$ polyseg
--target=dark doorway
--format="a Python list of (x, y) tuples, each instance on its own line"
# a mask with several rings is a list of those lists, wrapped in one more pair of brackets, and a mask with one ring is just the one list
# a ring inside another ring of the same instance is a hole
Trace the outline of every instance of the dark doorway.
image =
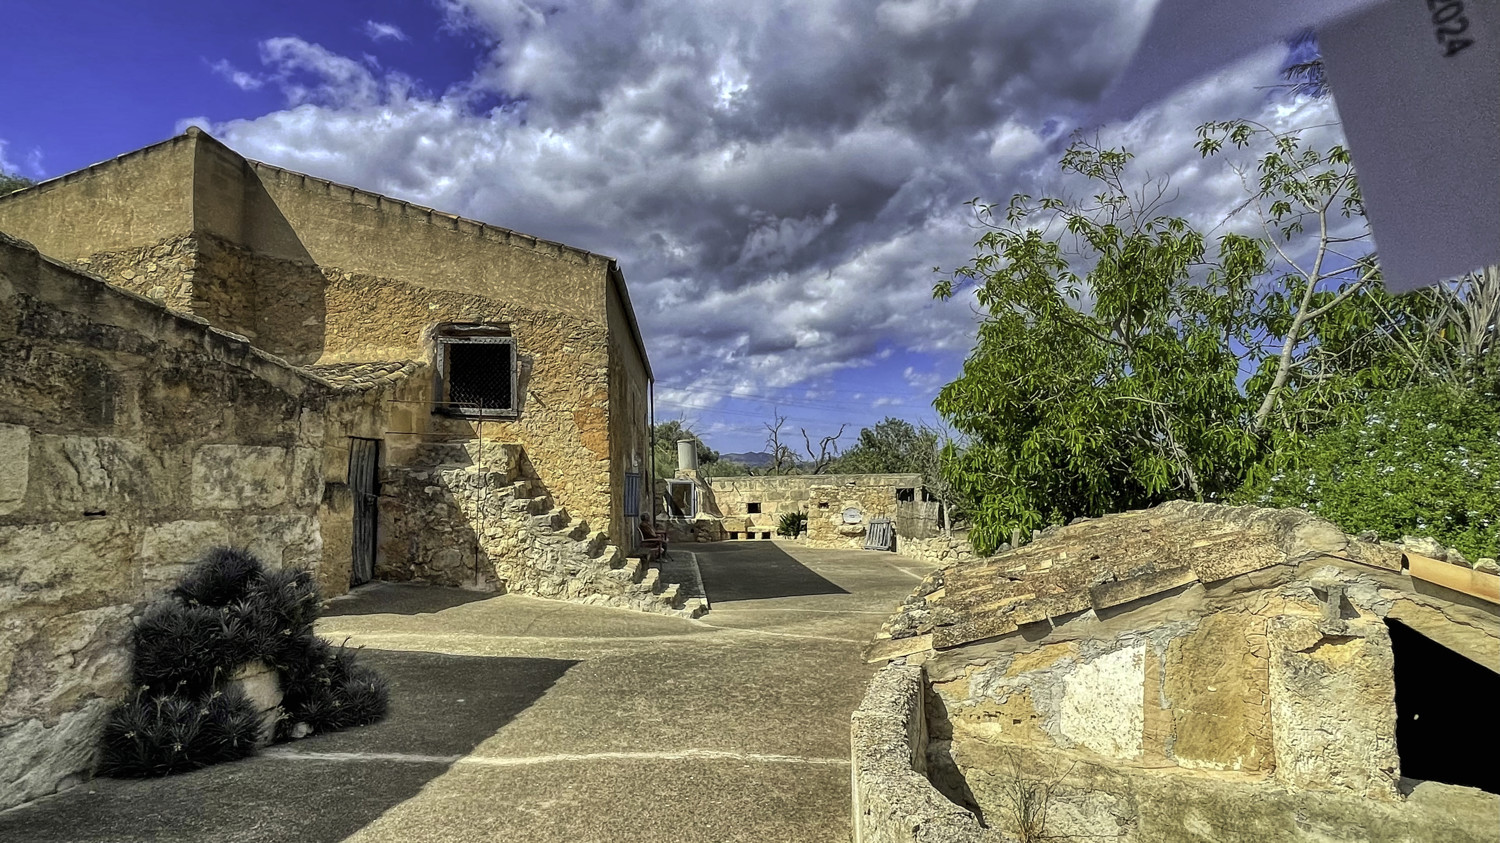
[(378, 482), (379, 440), (351, 438), (349, 472), (349, 484), (352, 493), (354, 512), (351, 585), (356, 586), (373, 580), (378, 510)]
[(1478, 788), (1493, 793), (1500, 793), (1500, 769), (1487, 742), (1476, 741), (1475, 722), (1462, 713), (1473, 706), (1482, 707), (1500, 698), (1500, 675), (1395, 621), (1388, 621), (1394, 656), (1397, 721), (1396, 737), (1402, 777)]

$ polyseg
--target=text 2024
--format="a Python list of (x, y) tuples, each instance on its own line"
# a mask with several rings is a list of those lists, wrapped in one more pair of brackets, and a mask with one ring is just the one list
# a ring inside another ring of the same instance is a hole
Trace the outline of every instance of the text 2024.
[(1427, 0), (1436, 39), (1445, 48), (1445, 57), (1451, 57), (1474, 44), (1473, 38), (1463, 37), (1469, 28), (1469, 23), (1462, 0)]

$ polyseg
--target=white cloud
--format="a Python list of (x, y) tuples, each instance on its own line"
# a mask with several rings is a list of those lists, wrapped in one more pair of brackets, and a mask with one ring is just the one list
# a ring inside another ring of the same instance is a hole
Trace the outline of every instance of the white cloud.
[(373, 41), (378, 42), (386, 40), (392, 40), (404, 42), (409, 41), (407, 34), (400, 28), (393, 24), (379, 22), (372, 20), (367, 20), (363, 28), (365, 35)]
[(238, 88), (243, 91), (250, 91), (258, 89), (264, 84), (264, 80), (256, 75), (237, 69), (225, 58), (211, 64), (211, 69), (218, 75), (222, 77)]
[[(559, 2), (543, 7), (516, 0), (444, 0), (447, 24), (490, 46), (469, 80), (441, 94), (421, 92), (410, 79), (295, 38), (272, 39), (261, 46), (268, 77), (285, 93), (290, 108), (255, 119), (216, 125), (211, 130), (248, 155), (616, 256), (622, 260), (657, 372), (668, 383), (693, 386), (674, 399), (709, 407), (726, 391), (823, 384), (891, 349), (961, 353), (974, 342), (973, 297), (942, 303), (931, 300), (932, 267), (954, 268), (971, 257), (979, 231), (963, 201), (976, 197), (1004, 203), (1012, 193), (1079, 189), (1056, 170), (1063, 127), (1079, 123), (1129, 50), (1150, 0), (973, 3), (966, 0), (823, 0)], [(1191, 145), (1203, 120), (1250, 117), (1279, 126), (1331, 121), (1331, 103), (1283, 105), (1260, 87), (1275, 83), (1280, 55), (1270, 51), (1182, 91), (1126, 123), (1103, 127), (1102, 142), (1130, 145), (1139, 171), (1169, 177), (1180, 198), (1171, 210), (1207, 226), (1218, 225), (1244, 194), (1219, 159), (1203, 162)], [(893, 383), (912, 397), (933, 386), (916, 373)], [(470, 105), (499, 96), (507, 105), (480, 111)]]

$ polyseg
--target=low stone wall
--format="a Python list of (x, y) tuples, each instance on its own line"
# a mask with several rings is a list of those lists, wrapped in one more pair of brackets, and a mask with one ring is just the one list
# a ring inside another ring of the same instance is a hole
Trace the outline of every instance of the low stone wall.
[[(898, 489), (911, 490), (912, 495), (920, 495), (921, 477), (915, 474), (864, 474), (860, 475), (798, 475), (713, 478), (709, 480), (715, 506), (727, 533), (774, 533), (782, 513), (803, 512), (808, 516), (807, 545), (820, 548), (862, 548), (870, 520), (878, 517), (895, 518)], [(850, 512), (851, 520), (844, 518), (846, 512)]]
[(969, 542), (967, 531), (958, 531), (946, 535), (942, 534), (928, 538), (920, 538), (904, 536), (898, 533), (896, 539), (896, 553), (912, 560), (935, 567), (942, 567), (959, 562), (979, 558), (974, 552)]
[(921, 667), (891, 663), (874, 677), (862, 702), (852, 717), (851, 736), (853, 840), (857, 843), (1010, 843), (1011, 838), (982, 827), (975, 815), (944, 797), (926, 778), (927, 728), (924, 706), (925, 685)]
[(44, 795), (90, 771), (103, 717), (128, 684), (130, 619), (146, 602), (175, 581), (188, 563), (213, 545), (245, 546), (273, 566), (318, 567), (323, 547), (318, 515), (322, 503), (327, 386), (232, 337), (43, 257), (26, 245), (0, 235), (0, 809)]

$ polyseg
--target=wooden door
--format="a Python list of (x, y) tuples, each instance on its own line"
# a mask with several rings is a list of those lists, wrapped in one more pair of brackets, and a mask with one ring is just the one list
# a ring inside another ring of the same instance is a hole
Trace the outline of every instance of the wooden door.
[(356, 586), (373, 580), (376, 546), (376, 527), (378, 519), (378, 478), (379, 440), (351, 438), (349, 473), (349, 484), (353, 497), (354, 512), (351, 585)]

